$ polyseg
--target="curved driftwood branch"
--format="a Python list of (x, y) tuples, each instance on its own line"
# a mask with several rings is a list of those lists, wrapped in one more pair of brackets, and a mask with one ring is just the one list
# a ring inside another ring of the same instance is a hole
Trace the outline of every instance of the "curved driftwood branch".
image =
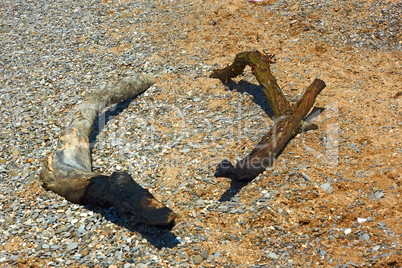
[(273, 110), (275, 117), (277, 117), (289, 110), (290, 108), (289, 102), (287, 101), (270, 69), (270, 65), (274, 56), (265, 54), (264, 55), (257, 51), (251, 52), (242, 52), (236, 55), (233, 64), (220, 70), (215, 70), (210, 77), (220, 79), (226, 85), (230, 79), (242, 74), (247, 65), (251, 66), (253, 74), (255, 75), (262, 88), (264, 94), (270, 106)]
[(129, 174), (122, 172), (116, 172), (109, 176), (93, 173), (91, 166), (91, 158), (89, 144), (89, 136), (91, 132), (96, 118), (102, 110), (109, 106), (140, 94), (150, 87), (154, 82), (153, 78), (144, 74), (138, 74), (129, 79), (95, 92), (78, 106), (72, 120), (64, 131), (59, 136), (57, 150), (48, 154), (43, 161), (43, 168), (40, 175), (44, 188), (52, 191), (64, 197), (73, 203), (106, 207), (113, 206), (123, 213), (133, 214), (140, 220), (151, 225), (169, 225), (176, 216), (174, 212), (153, 197), (151, 193), (136, 183)]
[(223, 69), (214, 71), (210, 77), (220, 79), (223, 83), (227, 83), (229, 79), (240, 75), (243, 71), (246, 65), (250, 65), (253, 73), (256, 77), (275, 115), (275, 121), (267, 133), (252, 151), (252, 152), (234, 166), (228, 160), (224, 160), (218, 164), (216, 171), (215, 176), (220, 177), (225, 177), (240, 181), (243, 180), (248, 181), (253, 179), (265, 170), (266, 168), (271, 166), (278, 155), (292, 138), (303, 130), (307, 130), (317, 128), (315, 124), (305, 124), (303, 121), (312, 107), (318, 94), (324, 89), (325, 84), (322, 80), (316, 79), (313, 82), (305, 91), (303, 95), (295, 105), (292, 105), (287, 101), (270, 70), (270, 66), (273, 56), (262, 54), (257, 51), (239, 53), (234, 60), (233, 64)]

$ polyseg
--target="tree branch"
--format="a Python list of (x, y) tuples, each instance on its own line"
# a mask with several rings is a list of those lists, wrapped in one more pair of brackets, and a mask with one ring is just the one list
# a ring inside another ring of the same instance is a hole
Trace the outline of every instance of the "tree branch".
[(244, 69), (246, 65), (250, 65), (254, 74), (259, 82), (275, 115), (275, 121), (267, 133), (252, 151), (252, 152), (234, 166), (227, 159), (218, 164), (215, 174), (216, 177), (225, 177), (240, 181), (242, 180), (249, 181), (253, 179), (261, 173), (268, 167), (272, 166), (274, 161), (290, 140), (305, 128), (313, 129), (316, 125), (310, 124), (305, 126), (303, 121), (312, 107), (318, 94), (324, 89), (326, 83), (316, 78), (311, 85), (306, 89), (302, 97), (295, 105), (291, 106), (282, 93), (270, 69), (271, 57), (264, 55), (257, 51), (240, 53), (236, 56), (233, 64), (221, 70), (214, 71), (210, 77), (214, 78), (218, 78), (223, 82), (240, 74)]

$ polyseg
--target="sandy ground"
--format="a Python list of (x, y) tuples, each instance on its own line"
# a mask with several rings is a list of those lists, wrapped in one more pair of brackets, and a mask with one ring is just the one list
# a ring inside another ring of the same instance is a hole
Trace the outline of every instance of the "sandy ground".
[[(185, 35), (176, 41), (177, 53), (185, 63), (192, 62), (191, 56), (197, 55), (202, 63), (213, 64), (223, 67), (232, 62), (236, 53), (247, 50), (266, 50), (276, 56), (275, 74), (285, 93), (290, 99), (295, 98), (316, 76), (324, 80), (327, 86), (317, 99), (316, 106), (327, 109), (317, 120), (320, 130), (298, 136), (288, 146), (274, 167), (281, 174), (274, 178), (271, 172), (266, 172), (261, 179), (253, 183), (257, 189), (264, 188), (272, 181), (285, 187), (277, 194), (272, 215), (266, 213), (259, 217), (248, 217), (247, 213), (241, 217), (229, 215), (223, 219), (218, 213), (208, 213), (205, 224), (217, 233), (239, 233), (245, 227), (258, 230), (262, 227), (272, 228), (272, 222), (276, 222), (295, 237), (299, 234), (308, 234), (313, 237), (321, 237), (334, 232), (338, 238), (328, 237), (313, 245), (301, 245), (301, 247), (322, 247), (338, 258), (358, 264), (368, 264), (372, 254), (364, 250), (375, 244), (387, 245), (382, 248), (393, 248), (395, 253), (390, 257), (381, 259), (377, 264), (396, 267), (401, 266), (401, 207), (400, 198), (402, 162), (401, 131), (402, 120), (401, 111), (402, 54), (399, 50), (361, 48), (351, 45), (342, 45), (332, 40), (333, 36), (313, 29), (314, 33), (306, 37), (303, 29), (312, 23), (308, 18), (287, 17), (282, 19), (274, 12), (263, 9), (276, 1), (268, 1), (264, 4), (251, 6), (243, 0), (227, 1), (194, 1), (194, 12), (185, 17)], [(255, 241), (266, 236), (263, 232), (252, 232), (243, 236), (238, 243), (219, 246), (228, 252), (227, 258), (237, 264), (271, 263)], [(228, 90), (217, 81), (207, 78), (209, 73), (205, 71), (204, 76), (196, 80), (169, 76), (160, 81), (160, 86), (168, 88), (173, 84), (186, 90), (207, 90), (216, 85), (219, 91)], [(332, 266), (316, 252), (294, 261), (302, 266)], [(291, 169), (302, 165), (300, 170), (309, 174), (313, 183), (293, 182), (284, 182)], [(207, 187), (203, 194), (220, 196), (231, 185), (226, 179), (216, 178), (220, 189)], [(245, 144), (227, 144), (225, 157), (235, 157), (230, 151), (245, 146), (250, 150), (256, 145), (246, 141)], [(239, 193), (241, 200), (246, 203), (263, 194), (249, 190)], [(395, 237), (387, 237), (376, 227), (379, 220), (395, 232)], [(360, 242), (356, 233), (358, 230), (370, 235), (373, 244)], [(230, 104), (218, 101), (211, 104), (211, 109), (229, 109)], [(333, 193), (329, 194), (319, 186), (332, 179)], [(235, 79), (252, 81), (251, 71), (246, 71), (243, 78)], [(373, 217), (375, 221), (358, 223), (357, 218), (365, 219)], [(380, 199), (372, 198), (375, 193), (382, 190), (384, 194)], [(205, 247), (217, 249), (213, 241), (207, 241)], [(297, 10), (298, 3), (294, 2), (288, 6), (290, 10)], [(183, 220), (191, 216), (192, 211), (181, 213)], [(325, 146), (322, 141), (324, 136), (332, 144)], [(278, 236), (270, 242), (273, 248), (278, 242)], [(289, 213), (277, 215), (278, 207)], [(161, 30), (153, 31), (157, 41)], [(363, 11), (352, 15), (357, 17), (365, 15)], [(325, 29), (338, 29), (335, 23)], [(319, 18), (321, 14), (310, 14), (313, 19)], [(344, 233), (349, 227), (353, 236)], [(297, 194), (306, 198), (302, 201), (298, 200)], [(292, 159), (290, 152), (300, 157)], [(400, 35), (395, 44), (402, 43)], [(175, 34), (168, 31), (166, 37)], [(289, 189), (298, 189), (293, 194)]]

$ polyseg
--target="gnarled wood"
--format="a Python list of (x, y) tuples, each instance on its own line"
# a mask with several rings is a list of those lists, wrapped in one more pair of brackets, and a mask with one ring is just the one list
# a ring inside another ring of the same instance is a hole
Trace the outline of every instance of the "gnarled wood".
[(111, 105), (133, 97), (142, 93), (154, 83), (154, 78), (144, 74), (138, 74), (128, 80), (122, 81), (114, 85), (106, 87), (89, 95), (87, 99), (78, 106), (72, 120), (64, 131), (59, 135), (57, 150), (48, 154), (43, 161), (43, 168), (40, 175), (44, 188), (52, 191), (64, 197), (68, 200), (78, 204), (100, 206), (104, 207), (115, 206), (120, 212), (133, 214), (142, 221), (151, 225), (169, 225), (177, 215), (163, 204), (154, 198), (150, 192), (136, 183), (129, 174), (122, 172), (116, 172), (109, 176), (92, 173), (89, 143), (89, 136), (91, 132), (96, 118), (103, 109)]
[(287, 101), (270, 69), (270, 65), (272, 61), (273, 56), (265, 54), (264, 55), (257, 51), (250, 52), (242, 52), (236, 55), (233, 64), (220, 70), (215, 70), (210, 77), (220, 79), (226, 85), (230, 79), (242, 74), (246, 66), (250, 65), (253, 73), (256, 77), (261, 86), (265, 96), (270, 106), (273, 110), (275, 117), (277, 117), (289, 110), (290, 108), (289, 102)]
[(306, 125), (303, 121), (312, 107), (318, 94), (324, 89), (325, 84), (322, 80), (316, 79), (313, 82), (305, 91), (303, 95), (295, 105), (291, 105), (286, 99), (278, 86), (275, 78), (272, 74), (270, 67), (272, 56), (264, 55), (257, 51), (239, 53), (234, 60), (233, 64), (223, 69), (214, 71), (210, 77), (220, 79), (223, 83), (227, 83), (229, 79), (241, 74), (246, 66), (250, 65), (253, 73), (261, 86), (275, 116), (275, 121), (267, 133), (252, 151), (252, 152), (234, 166), (228, 160), (224, 160), (218, 164), (215, 174), (216, 177), (225, 177), (240, 181), (243, 180), (248, 181), (253, 179), (261, 173), (268, 167), (272, 166), (275, 159), (289, 141), (303, 129), (311, 129), (317, 127), (312, 124)]

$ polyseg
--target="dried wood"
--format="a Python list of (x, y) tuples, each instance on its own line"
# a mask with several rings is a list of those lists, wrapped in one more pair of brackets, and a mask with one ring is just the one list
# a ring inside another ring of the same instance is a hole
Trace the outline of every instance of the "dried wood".
[(71, 121), (61, 133), (58, 140), (57, 150), (48, 154), (43, 161), (43, 166), (40, 176), (44, 188), (52, 191), (62, 196), (73, 203), (106, 207), (115, 206), (120, 212), (134, 215), (141, 221), (151, 225), (169, 225), (177, 215), (162, 203), (155, 199), (151, 193), (137, 184), (129, 174), (122, 172), (116, 172), (109, 176), (92, 172), (89, 138), (95, 120), (101, 111), (110, 106), (119, 102), (136, 96), (147, 90), (154, 82), (153, 78), (145, 74), (138, 74), (129, 79), (106, 87), (89, 95), (77, 108)]
[(213, 72), (210, 77), (220, 79), (223, 83), (227, 84), (230, 79), (242, 74), (247, 65), (251, 66), (252, 71), (259, 83), (275, 116), (274, 122), (267, 133), (252, 151), (252, 152), (233, 166), (230, 161), (226, 159), (219, 163), (215, 173), (215, 177), (226, 177), (234, 180), (243, 181), (249, 181), (253, 179), (268, 168), (272, 166), (275, 160), (286, 145), (292, 138), (303, 130), (318, 128), (313, 124), (306, 124), (304, 120), (314, 104), (316, 98), (321, 91), (325, 88), (325, 82), (316, 78), (304, 92), (302, 96), (296, 104), (292, 105), (286, 99), (271, 71), (270, 66), (272, 62), (273, 56), (265, 53), (263, 54), (258, 51), (251, 51), (237, 54), (232, 64), (225, 68)]

